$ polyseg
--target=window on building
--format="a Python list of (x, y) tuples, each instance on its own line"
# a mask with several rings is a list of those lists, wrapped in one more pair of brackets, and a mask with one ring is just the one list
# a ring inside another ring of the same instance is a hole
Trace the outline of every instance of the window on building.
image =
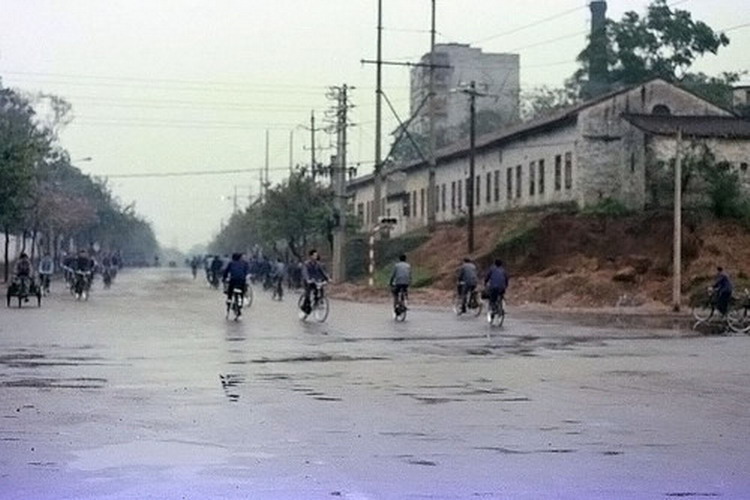
[(519, 165), (516, 168), (516, 198), (520, 199), (522, 196), (522, 167), (523, 166)]
[(475, 195), (474, 197), (476, 206), (480, 206), (481, 202), (481, 176), (477, 175), (475, 179)]
[(636, 157), (635, 153), (631, 153), (630, 162), (630, 169), (631, 173), (635, 173), (636, 167)]
[(455, 212), (456, 208), (456, 185), (455, 181), (451, 181), (451, 212)]
[(538, 191), (541, 196), (545, 193), (545, 159), (540, 159), (538, 163), (539, 167), (538, 182)]
[(495, 203), (498, 203), (500, 199), (500, 170), (496, 170), (494, 173), (494, 199)]
[(407, 218), (411, 216), (410, 197), (406, 196), (403, 201), (403, 216)]
[(465, 181), (465, 199), (466, 207), (468, 208), (471, 199), (470, 195), (471, 195), (470, 187), (471, 189), (471, 180), (468, 176)]
[(566, 189), (572, 189), (573, 185), (573, 168), (572, 153), (568, 152), (569, 153), (565, 153), (565, 168), (564, 172), (565, 186)]
[(513, 168), (508, 168), (506, 172), (506, 198), (509, 202), (513, 197)]
[(366, 204), (362, 203), (362, 202), (357, 204), (357, 219), (360, 225), (363, 225), (365, 220), (364, 219), (365, 215), (364, 211), (365, 211), (364, 205)]
[(740, 172), (747, 173), (748, 169), (748, 163), (744, 162), (743, 161), (740, 165), (740, 169), (742, 171)]
[(462, 210), (463, 206), (463, 191), (462, 180), (458, 180), (457, 183), (457, 208), (459, 211)]
[(411, 205), (413, 208), (415, 218), (417, 215), (417, 192), (416, 190), (412, 192), (412, 201)]
[(424, 218), (425, 212), (425, 189), (423, 188), (421, 189), (420, 190), (420, 216)]
[(555, 191), (560, 191), (562, 188), (562, 155), (555, 155), (555, 166), (554, 175)]
[(653, 115), (657, 115), (666, 116), (671, 115), (671, 111), (669, 107), (663, 104), (658, 104), (653, 107), (652, 112)]
[(529, 195), (533, 197), (536, 193), (536, 170), (537, 166), (536, 162), (531, 162), (529, 166)]
[(441, 191), (441, 200), (442, 212), (446, 212), (446, 184), (442, 184)]
[(486, 196), (485, 198), (486, 204), (490, 204), (492, 200), (492, 173), (487, 173), (486, 176), (486, 187), (485, 185)]

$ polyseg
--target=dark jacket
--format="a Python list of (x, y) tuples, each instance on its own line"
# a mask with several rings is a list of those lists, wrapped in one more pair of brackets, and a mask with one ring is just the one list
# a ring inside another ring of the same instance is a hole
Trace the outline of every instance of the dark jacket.
[(245, 282), (246, 278), (249, 273), (249, 267), (248, 263), (242, 260), (235, 260), (237, 261), (232, 261), (228, 264), (223, 273), (223, 279), (226, 281), (228, 277), (231, 282)]
[(490, 289), (498, 289), (504, 292), (507, 288), (509, 283), (509, 279), (507, 274), (504, 268), (493, 265), (487, 273), (485, 280), (485, 286)]
[(714, 286), (715, 291), (719, 295), (731, 295), (733, 291), (733, 286), (728, 276), (725, 272), (721, 272), (716, 276)]
[(471, 262), (464, 262), (459, 269), (458, 274), (458, 281), (468, 286), (476, 286), (478, 282), (478, 274), (477, 269), (475, 264)]
[(310, 259), (304, 263), (302, 270), (303, 281), (307, 283), (316, 282), (321, 282), (328, 281), (328, 277), (319, 262), (319, 261)]

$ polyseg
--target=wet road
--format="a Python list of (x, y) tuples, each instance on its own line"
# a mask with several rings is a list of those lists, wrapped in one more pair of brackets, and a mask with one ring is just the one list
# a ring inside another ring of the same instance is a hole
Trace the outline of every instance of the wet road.
[(444, 310), (414, 310), (405, 324), (394, 324), (387, 306), (334, 302), (327, 325), (301, 323), (296, 316), (293, 296), (278, 304), (260, 291), (242, 323), (224, 321), (220, 296), (181, 270), (123, 272), (112, 290), (96, 289), (88, 303), (77, 303), (59, 292), (40, 308), (0, 310), (0, 499), (230, 499), (249, 498), (268, 499), (619, 498), (750, 498), (750, 337), (697, 337), (678, 331), (583, 327), (548, 319), (512, 318), (489, 339), (485, 322), (457, 319)]

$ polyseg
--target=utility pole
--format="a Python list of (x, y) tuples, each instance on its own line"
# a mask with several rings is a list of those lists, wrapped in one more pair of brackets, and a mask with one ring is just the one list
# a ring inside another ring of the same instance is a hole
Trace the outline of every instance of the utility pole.
[(293, 173), (294, 165), (294, 156), (293, 152), (294, 144), (294, 129), (292, 129), (291, 131), (290, 129), (289, 140), (289, 168), (290, 178)]
[(376, 114), (375, 131), (375, 153), (374, 176), (374, 193), (371, 217), (371, 223), (376, 225), (382, 211), (381, 203), (382, 193), (382, 153), (381, 149), (382, 145), (382, 33), (383, 29), (382, 20), (382, 0), (378, 0), (377, 50), (376, 59), (376, 95), (375, 110)]
[(674, 230), (673, 253), (673, 308), (674, 312), (679, 312), (681, 308), (681, 271), (682, 261), (681, 257), (682, 247), (681, 237), (682, 215), (682, 146), (683, 134), (682, 129), (678, 129), (677, 133), (676, 148), (674, 191)]
[(337, 152), (336, 157), (331, 166), (332, 185), (334, 190), (334, 218), (333, 241), (333, 259), (332, 268), (334, 281), (340, 282), (345, 279), (346, 220), (347, 210), (346, 181), (347, 159), (347, 143), (348, 111), (350, 104), (348, 98), (349, 87), (345, 84), (340, 87), (335, 87), (330, 95), (337, 100), (336, 122), (337, 144)]
[(311, 111), (311, 125), (310, 129), (311, 133), (311, 175), (314, 183), (316, 176), (316, 146), (315, 141), (316, 137), (315, 118), (314, 111)]
[(266, 199), (268, 190), (270, 186), (269, 175), (269, 156), (270, 134), (267, 128), (265, 139), (265, 181), (263, 184), (264, 199)]
[(474, 230), (475, 228), (474, 219), (476, 202), (475, 173), (475, 151), (476, 129), (476, 97), (483, 97), (488, 95), (477, 91), (475, 81), (471, 81), (470, 85), (468, 89), (462, 89), (461, 92), (469, 96), (470, 110), (470, 144), (469, 167), (469, 177), (467, 181), (467, 188), (468, 221), (467, 228), (468, 250), (470, 254), (474, 252), (475, 246)]
[(437, 168), (436, 155), (435, 114), (435, 57), (436, 15), (436, 0), (431, 0), (431, 26), (430, 35), (431, 39), (430, 46), (429, 75), (429, 156), (428, 191), (427, 195), (428, 211), (427, 209), (428, 218), (427, 223), (429, 232), (434, 232), (436, 224), (436, 207), (437, 203), (436, 190), (436, 166)]

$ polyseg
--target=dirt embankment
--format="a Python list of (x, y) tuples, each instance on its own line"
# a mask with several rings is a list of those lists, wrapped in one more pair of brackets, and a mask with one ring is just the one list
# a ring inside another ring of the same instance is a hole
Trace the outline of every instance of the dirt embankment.
[[(478, 219), (476, 226), (476, 251), (471, 255), (483, 270), (497, 257), (504, 260), (512, 277), (508, 298), (514, 304), (536, 303), (562, 307), (589, 308), (636, 306), (659, 309), (670, 303), (672, 286), (672, 219), (670, 214), (649, 213), (623, 217), (608, 217), (593, 215), (535, 212), (530, 213), (519, 212)], [(750, 274), (750, 231), (738, 223), (697, 218), (687, 215), (683, 232), (683, 291), (685, 298), (709, 281), (717, 265), (723, 265), (737, 281), (743, 283)], [(432, 289), (418, 292), (424, 302), (437, 301), (444, 302), (455, 282), (455, 271), (466, 251), (466, 227), (444, 224), (426, 242), (410, 254), (412, 264), (433, 276)], [(381, 295), (350, 286), (346, 293), (353, 298), (366, 299)]]

